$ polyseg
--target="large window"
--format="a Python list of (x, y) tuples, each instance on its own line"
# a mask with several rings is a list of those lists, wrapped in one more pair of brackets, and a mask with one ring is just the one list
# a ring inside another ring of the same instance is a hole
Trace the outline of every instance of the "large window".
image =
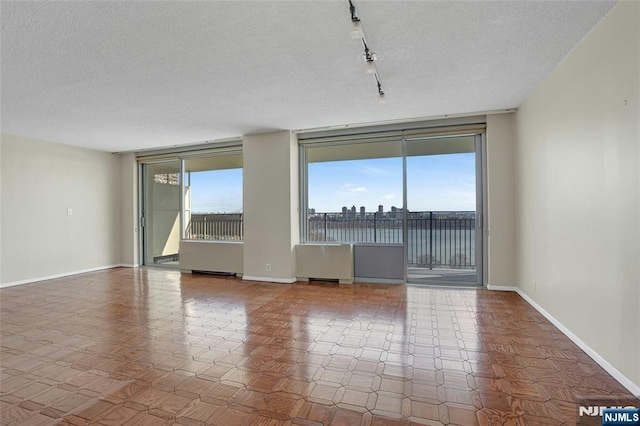
[(477, 283), (480, 276), (477, 272), (481, 258), (478, 213), (482, 211), (482, 198), (479, 174), (481, 168), (482, 125), (473, 124), (467, 127), (409, 130), (310, 138), (301, 140), (302, 220), (302, 240), (306, 243), (353, 243), (355, 275), (362, 278), (406, 279), (412, 282), (442, 281), (460, 283)]
[(185, 184), (184, 213), (185, 239), (222, 240), (238, 241), (243, 239), (243, 208), (242, 153), (237, 154), (212, 156), (184, 160)]
[(152, 153), (138, 156), (142, 172), (142, 201), (140, 215), (143, 231), (142, 246), (144, 265), (179, 267), (181, 239), (221, 241), (242, 241), (244, 237), (243, 224), (243, 166), (242, 147), (235, 143), (204, 150)]
[(402, 221), (403, 207), (403, 180), (402, 147), (401, 142), (386, 142), (343, 144), (312, 147), (306, 148), (307, 189), (306, 193), (307, 207), (306, 221), (303, 232), (303, 239), (308, 242), (395, 243), (403, 243)]

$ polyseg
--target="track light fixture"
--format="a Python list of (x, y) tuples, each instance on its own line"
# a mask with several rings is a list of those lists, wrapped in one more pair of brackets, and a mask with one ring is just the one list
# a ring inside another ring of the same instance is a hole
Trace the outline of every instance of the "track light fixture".
[(369, 47), (366, 41), (361, 21), (357, 14), (355, 6), (351, 0), (348, 0), (349, 4), (349, 9), (351, 20), (353, 25), (353, 29), (351, 34), (353, 38), (360, 38), (364, 48), (364, 58), (366, 66), (366, 72), (375, 76), (379, 96), (382, 100), (385, 94), (383, 90), (376, 64), (377, 56)]
[(375, 74), (374, 74), (376, 79), (378, 92), (379, 96), (383, 97), (384, 96), (384, 92), (382, 88), (382, 86), (379, 80), (377, 73)]

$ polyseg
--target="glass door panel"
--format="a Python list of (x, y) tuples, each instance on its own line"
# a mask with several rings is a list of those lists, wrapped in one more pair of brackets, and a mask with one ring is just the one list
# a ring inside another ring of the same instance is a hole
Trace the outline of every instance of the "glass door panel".
[(145, 265), (179, 267), (179, 246), (181, 234), (180, 221), (180, 160), (166, 162), (145, 164), (143, 168), (143, 182), (144, 196), (142, 214), (142, 222), (144, 227), (143, 240), (143, 257)]
[(366, 281), (405, 282), (403, 219), (404, 215), (403, 180), (403, 142), (398, 136), (390, 140), (310, 147), (306, 150), (307, 170), (307, 217), (303, 218), (303, 241), (310, 242), (348, 243), (353, 244), (354, 272), (356, 279)]
[(406, 244), (407, 280), (411, 283), (453, 284), (477, 285), (481, 283), (481, 243), (477, 220), (479, 216), (479, 185), (476, 150), (480, 147), (478, 135), (414, 140), (406, 140), (406, 151), (407, 214), (406, 218), (407, 240)]

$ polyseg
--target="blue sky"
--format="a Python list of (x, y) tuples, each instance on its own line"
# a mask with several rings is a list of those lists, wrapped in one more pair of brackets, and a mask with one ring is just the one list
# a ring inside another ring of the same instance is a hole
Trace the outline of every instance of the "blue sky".
[[(362, 205), (369, 211), (377, 211), (379, 203), (383, 205), (385, 211), (389, 211), (391, 206), (402, 207), (402, 158), (386, 158), (382, 159), (356, 160), (314, 163), (309, 164), (309, 206), (319, 212), (340, 212), (343, 206), (350, 208), (355, 205), (358, 211)], [(475, 153), (407, 157), (408, 207), (410, 211), (475, 211)], [(237, 213), (242, 211), (242, 169), (231, 169), (205, 172), (191, 172), (191, 189), (192, 213)]]
[[(378, 159), (341, 161), (309, 164), (309, 208), (315, 208), (317, 212), (339, 212), (343, 206), (350, 208), (355, 205), (358, 212), (361, 206), (365, 206), (366, 211), (376, 211), (381, 203), (388, 212), (392, 206), (402, 207), (402, 158)], [(412, 211), (432, 211), (475, 210), (475, 153), (407, 157), (407, 188), (408, 208)]]
[(220, 170), (191, 173), (191, 211), (194, 213), (242, 213), (242, 169), (227, 169)]

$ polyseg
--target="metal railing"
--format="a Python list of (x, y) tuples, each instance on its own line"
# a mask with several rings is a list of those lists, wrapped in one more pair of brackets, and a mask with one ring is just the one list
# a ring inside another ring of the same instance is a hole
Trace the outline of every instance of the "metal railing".
[[(407, 254), (409, 266), (429, 268), (466, 269), (475, 269), (475, 259), (476, 225), (475, 212), (465, 211), (455, 212), (407, 212)], [(307, 220), (307, 242), (323, 241), (349, 243), (388, 243), (403, 244), (403, 225), (404, 215), (403, 211), (367, 213), (348, 211), (344, 213), (318, 213), (310, 215)]]
[(242, 241), (244, 236), (243, 219), (243, 214), (192, 214), (186, 229), (185, 234), (187, 239), (221, 240)]

